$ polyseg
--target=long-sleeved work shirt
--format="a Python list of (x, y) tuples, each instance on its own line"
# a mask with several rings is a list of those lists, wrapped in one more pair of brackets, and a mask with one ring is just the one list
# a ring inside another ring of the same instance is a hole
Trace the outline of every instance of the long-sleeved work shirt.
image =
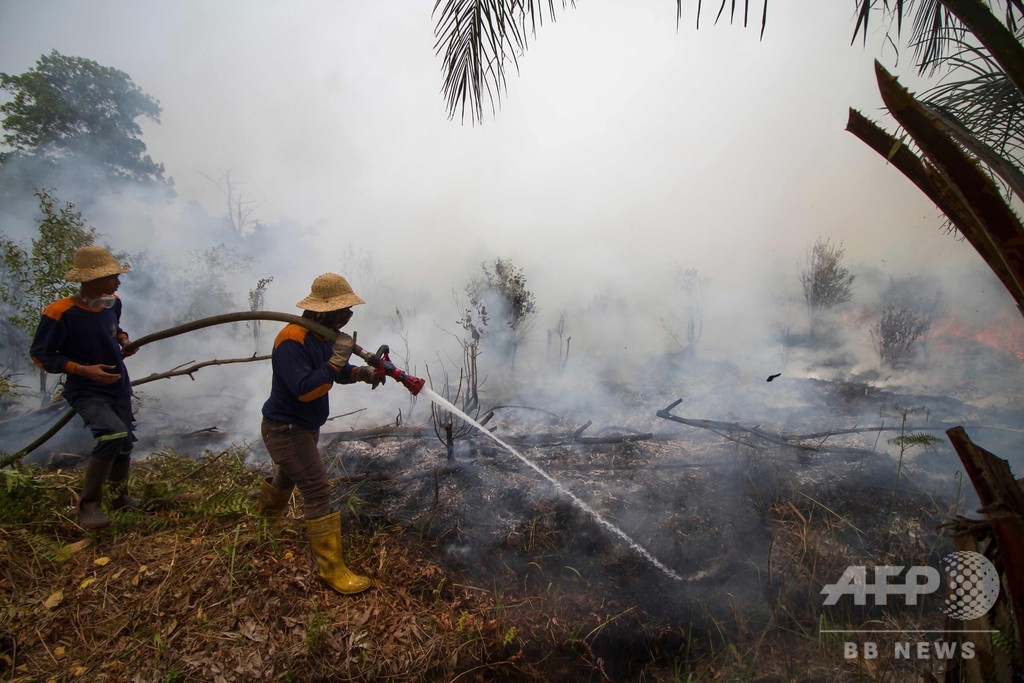
[[(128, 336), (120, 327), (122, 304), (121, 299), (116, 297), (114, 307), (97, 311), (88, 309), (71, 297), (66, 297), (49, 305), (44, 310), (30, 348), (30, 354), (35, 364), (50, 373), (67, 373), (63, 395), (69, 400), (92, 396), (111, 398), (121, 398), (132, 394), (129, 377), (122, 355), (120, 339)], [(97, 365), (114, 366), (107, 371), (121, 376), (115, 383), (102, 384), (73, 373), (76, 365)]]
[(352, 384), (351, 372), (353, 367), (350, 363), (339, 369), (327, 362), (332, 354), (333, 343), (297, 324), (288, 324), (276, 337), (272, 354), (272, 384), (270, 398), (263, 404), (262, 415), (269, 420), (296, 425), (309, 429), (319, 429), (327, 420), (329, 413), (329, 399), (328, 394), (334, 383)]

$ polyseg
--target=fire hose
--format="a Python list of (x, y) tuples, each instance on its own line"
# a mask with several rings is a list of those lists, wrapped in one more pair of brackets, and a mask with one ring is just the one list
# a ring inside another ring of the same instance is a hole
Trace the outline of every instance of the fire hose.
[[(270, 311), (244, 311), (213, 316), (192, 321), (175, 326), (141, 337), (129, 343), (124, 350), (131, 351), (147, 344), (210, 327), (235, 322), (265, 320), (297, 324), (331, 341), (337, 337), (337, 332), (311, 320), (297, 315)], [(390, 351), (388, 345), (383, 345), (373, 354), (357, 344), (353, 344), (353, 352), (375, 369), (377, 381), (384, 382), (386, 377), (391, 377), (403, 385), (415, 396), (425, 386), (425, 380), (411, 375), (394, 365), (389, 356)], [(76, 415), (75, 408), (69, 408), (46, 432), (30, 444), (0, 462), (0, 468), (14, 464), (50, 439)]]

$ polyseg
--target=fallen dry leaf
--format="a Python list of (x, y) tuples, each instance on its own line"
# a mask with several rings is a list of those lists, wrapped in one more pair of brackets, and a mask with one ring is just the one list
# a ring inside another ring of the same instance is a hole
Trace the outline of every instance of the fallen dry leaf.
[(96, 581), (96, 577), (88, 577), (82, 581), (79, 585), (80, 590), (86, 588)]
[(104, 566), (110, 562), (110, 557), (104, 556), (94, 560), (94, 565), (99, 566)]
[(67, 545), (66, 547), (69, 552), (73, 554), (81, 550), (90, 545), (91, 539), (86, 538), (78, 541)]
[(63, 600), (63, 590), (57, 590), (50, 595), (44, 602), (44, 606), (49, 609), (53, 609), (60, 604)]
[(133, 578), (131, 582), (132, 586), (138, 587), (140, 578), (148, 569), (147, 565), (141, 565), (137, 573)]

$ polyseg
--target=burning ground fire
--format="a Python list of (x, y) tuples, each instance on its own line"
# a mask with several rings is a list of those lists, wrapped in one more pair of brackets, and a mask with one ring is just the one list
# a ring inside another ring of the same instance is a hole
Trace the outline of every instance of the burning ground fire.
[(944, 351), (968, 347), (964, 342), (971, 342), (985, 349), (989, 349), (1006, 358), (1024, 362), (1024, 331), (1018, 320), (1007, 319), (994, 321), (981, 328), (970, 325), (954, 316), (934, 324), (928, 343)]

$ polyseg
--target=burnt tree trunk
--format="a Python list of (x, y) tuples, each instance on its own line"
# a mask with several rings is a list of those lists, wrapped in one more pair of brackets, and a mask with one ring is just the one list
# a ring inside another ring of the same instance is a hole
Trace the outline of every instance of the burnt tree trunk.
[(991, 528), (997, 555), (997, 567), (1001, 573), (1001, 585), (1005, 591), (1016, 629), (1016, 647), (1018, 652), (1024, 651), (1021, 644), (1024, 639), (1024, 492), (1020, 483), (1014, 479), (1007, 461), (996, 456), (972, 442), (963, 427), (953, 427), (946, 432), (978, 494), (981, 505), (979, 512), (984, 515)]

